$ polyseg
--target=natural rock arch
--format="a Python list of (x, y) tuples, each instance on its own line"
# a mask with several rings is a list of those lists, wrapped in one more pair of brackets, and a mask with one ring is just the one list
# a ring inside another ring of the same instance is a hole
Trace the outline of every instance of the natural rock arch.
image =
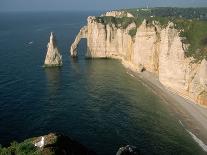
[(76, 37), (75, 40), (71, 46), (70, 51), (71, 56), (73, 57), (77, 57), (78, 52), (77, 49), (79, 42), (80, 44), (81, 39), (86, 38), (87, 40), (87, 34), (88, 30), (87, 26), (85, 26), (81, 28), (80, 31)]

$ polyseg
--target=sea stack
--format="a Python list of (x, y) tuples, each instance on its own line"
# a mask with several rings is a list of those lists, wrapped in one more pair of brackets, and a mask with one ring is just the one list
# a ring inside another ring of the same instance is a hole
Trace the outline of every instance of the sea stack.
[(51, 31), (50, 40), (47, 47), (48, 48), (47, 50), (46, 59), (45, 57), (44, 67), (53, 67), (62, 66), (63, 62), (62, 64), (62, 57), (57, 46), (57, 45), (54, 33), (52, 32)]

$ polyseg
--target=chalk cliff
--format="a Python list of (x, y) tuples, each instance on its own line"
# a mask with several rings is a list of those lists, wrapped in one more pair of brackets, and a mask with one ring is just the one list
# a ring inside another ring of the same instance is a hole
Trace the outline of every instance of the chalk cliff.
[(77, 55), (77, 48), (78, 44), (82, 38), (87, 38), (87, 29), (88, 31), (87, 26), (84, 26), (84, 28), (83, 26), (75, 39), (74, 43), (71, 45), (71, 50), (70, 48), (71, 54), (72, 57), (76, 57)]
[(62, 56), (60, 54), (59, 50), (57, 46), (55, 37), (54, 33), (51, 33), (50, 38), (50, 40), (47, 47), (47, 49), (48, 47), (47, 52), (44, 64), (45, 67), (51, 67), (58, 66), (62, 66), (63, 62), (62, 64)]
[(108, 12), (107, 12), (101, 15), (102, 16), (106, 16), (119, 17), (134, 17), (132, 14), (126, 11), (110, 11)]
[[(169, 22), (167, 27), (163, 27), (157, 22), (153, 21), (151, 25), (144, 20), (141, 25), (138, 26), (133, 22), (125, 28), (118, 27), (114, 24), (107, 24), (97, 21), (96, 17), (89, 16), (87, 20), (87, 26), (83, 27), (77, 36), (71, 48), (71, 55), (76, 57), (77, 53), (76, 48), (81, 38), (87, 38), (87, 53), (86, 55), (92, 58), (113, 58), (120, 59), (125, 66), (137, 72), (140, 72), (146, 70), (156, 74), (163, 85), (185, 97), (194, 101), (199, 104), (207, 106), (207, 62), (205, 59), (197, 63), (193, 63), (194, 58), (184, 56), (188, 45), (184, 44), (181, 37), (179, 35), (180, 31), (176, 29), (173, 23)], [(136, 34), (133, 36), (128, 33), (133, 29), (137, 29)]]

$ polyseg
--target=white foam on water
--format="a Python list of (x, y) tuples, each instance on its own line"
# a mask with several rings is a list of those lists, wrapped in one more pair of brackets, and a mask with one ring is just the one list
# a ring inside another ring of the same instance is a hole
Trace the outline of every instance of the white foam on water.
[(184, 126), (183, 124), (180, 119), (179, 122), (180, 123), (183, 128)]
[(129, 74), (130, 76), (135, 78), (136, 77), (132, 74), (128, 72), (127, 71), (128, 76)]
[[(195, 135), (191, 132), (189, 130), (185, 129), (191, 136), (198, 145), (206, 152), (207, 152), (207, 145)], [(183, 123), (182, 123), (180, 119), (179, 122), (181, 125), (181, 126), (185, 128)]]
[(186, 130), (198, 144), (206, 153), (207, 151), (207, 145), (203, 143), (205, 142), (201, 141), (198, 137), (195, 136), (197, 135), (195, 135), (191, 132), (187, 130)]

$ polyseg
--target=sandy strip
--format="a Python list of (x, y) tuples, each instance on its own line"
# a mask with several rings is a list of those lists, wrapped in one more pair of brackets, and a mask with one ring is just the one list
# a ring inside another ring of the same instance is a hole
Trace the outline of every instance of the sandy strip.
[(127, 68), (127, 73), (131, 76), (142, 82), (145, 86), (149, 88), (165, 102), (170, 109), (170, 110), (173, 114), (178, 120), (178, 122), (179, 122), (183, 123), (181, 124), (192, 137), (195, 141), (195, 137), (198, 139), (197, 143), (199, 144), (198, 142), (203, 143), (204, 147), (203, 149), (206, 150), (207, 138), (207, 108), (202, 107), (189, 100), (186, 99), (180, 96), (176, 93), (168, 89), (162, 85), (159, 81), (157, 76), (153, 74), (146, 71), (142, 73), (136, 73), (128, 69)]

